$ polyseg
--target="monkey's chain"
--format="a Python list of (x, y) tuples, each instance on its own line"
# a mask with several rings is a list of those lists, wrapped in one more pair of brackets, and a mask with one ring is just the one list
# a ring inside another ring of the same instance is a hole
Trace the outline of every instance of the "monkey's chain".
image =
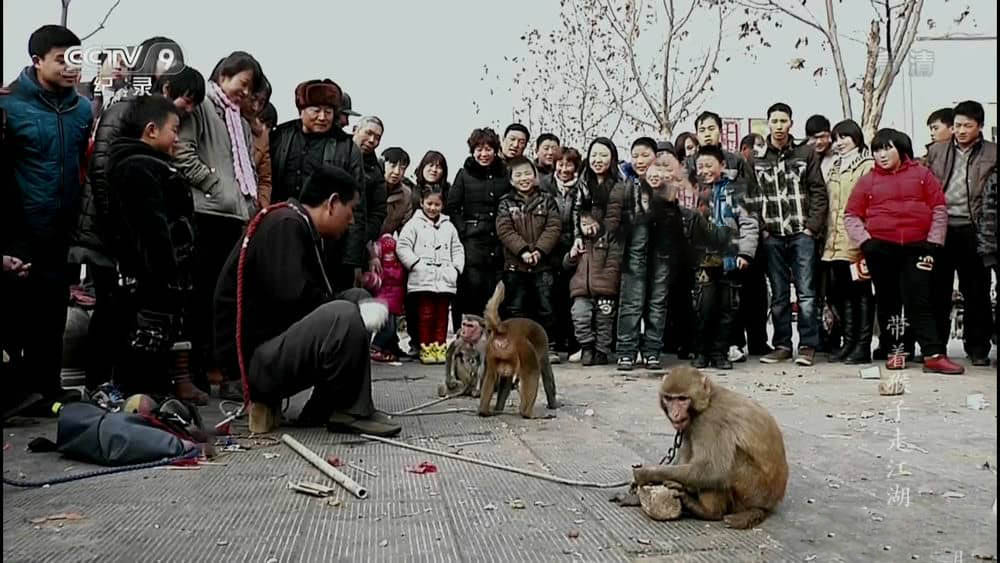
[(660, 460), (659, 464), (662, 465), (666, 464), (668, 465), (672, 464), (677, 452), (682, 444), (682, 432), (676, 432), (674, 438), (673, 445), (668, 450), (665, 456)]

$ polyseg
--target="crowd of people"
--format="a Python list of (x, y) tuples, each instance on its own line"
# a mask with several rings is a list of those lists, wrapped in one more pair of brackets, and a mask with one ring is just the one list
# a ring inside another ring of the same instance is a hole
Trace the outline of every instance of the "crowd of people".
[[(88, 385), (111, 381), (128, 390), (165, 393), (204, 404), (204, 383), (219, 383), (222, 396), (268, 403), (316, 385), (303, 418), (332, 421), (343, 428), (385, 434), (399, 430), (375, 410), (370, 395), (370, 361), (391, 362), (408, 356), (429, 364), (444, 362), (449, 326), (458, 328), (464, 315), (480, 315), (498, 280), (506, 283), (505, 315), (536, 319), (549, 334), (551, 361), (577, 360), (585, 366), (615, 364), (618, 370), (659, 369), (668, 353), (702, 368), (728, 369), (752, 356), (768, 364), (790, 361), (809, 367), (825, 352), (831, 362), (862, 364), (884, 360), (890, 370), (918, 361), (926, 372), (961, 375), (965, 367), (947, 355), (955, 274), (965, 306), (963, 338), (969, 364), (986, 366), (996, 325), (991, 315), (990, 268), (996, 274), (996, 145), (983, 139), (984, 107), (973, 100), (934, 112), (927, 123), (935, 139), (918, 158), (907, 134), (884, 128), (868, 140), (857, 123), (811, 116), (803, 140), (792, 137), (793, 109), (783, 102), (767, 108), (768, 136), (747, 135), (736, 154), (721, 147), (722, 119), (709, 110), (673, 142), (639, 136), (622, 159), (615, 140), (597, 136), (582, 153), (546, 131), (536, 137), (522, 124), (474, 129), (467, 139), (469, 154), (452, 177), (444, 154), (428, 149), (408, 176), (412, 156), (401, 146), (378, 151), (386, 124), (353, 111), (350, 97), (331, 79), (309, 79), (294, 87), (296, 117), (279, 124), (269, 80), (252, 54), (233, 51), (205, 76), (185, 63), (179, 45), (161, 36), (144, 41), (136, 68), (106, 68), (83, 97), (78, 72), (63, 55), (80, 40), (67, 28), (47, 24), (29, 37), (30, 64), (0, 97), (3, 114), (3, 275), (5, 367), (14, 370), (12, 404), (73, 400), (60, 384), (62, 339), (70, 293), (84, 263), (96, 302), (89, 329)], [(371, 325), (363, 310), (370, 296), (388, 307), (388, 320)], [(401, 350), (398, 331), (405, 322), (411, 345)], [(163, 49), (172, 49), (171, 66), (156, 64)]]

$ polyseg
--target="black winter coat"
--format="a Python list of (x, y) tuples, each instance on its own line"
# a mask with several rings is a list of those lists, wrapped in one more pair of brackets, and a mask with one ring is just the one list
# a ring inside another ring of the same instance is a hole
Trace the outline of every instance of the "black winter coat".
[(136, 139), (124, 137), (113, 141), (110, 151), (107, 176), (110, 200), (116, 204), (109, 217), (119, 235), (115, 238), (118, 242), (114, 250), (122, 273), (137, 280), (141, 293), (152, 296), (169, 289), (190, 290), (194, 251), (194, 230), (192, 226), (194, 206), (189, 184), (173, 165), (169, 156)]
[(118, 205), (111, 198), (108, 174), (110, 166), (109, 161), (113, 142), (120, 137), (125, 113), (129, 105), (127, 101), (123, 100), (112, 105), (102, 112), (94, 136), (93, 149), (86, 178), (82, 188), (80, 217), (72, 241), (73, 246), (79, 247), (83, 251), (72, 250), (74, 256), (100, 266), (114, 267), (114, 258), (112, 249), (117, 243), (114, 239), (114, 227), (111, 223), (111, 210)]
[(510, 189), (506, 167), (501, 159), (496, 158), (489, 167), (481, 167), (473, 157), (468, 157), (463, 167), (457, 174), (449, 192), (446, 207), (446, 213), (456, 227), (465, 250), (467, 266), (473, 266), (501, 268), (503, 264), (502, 253), (496, 233), (496, 217), (499, 201)]
[(381, 229), (387, 215), (387, 188), (385, 180), (385, 171), (383, 165), (374, 153), (370, 154), (363, 154), (363, 163), (365, 179), (367, 214), (366, 240), (370, 242), (378, 239), (381, 233)]
[[(365, 176), (362, 153), (350, 136), (334, 126), (325, 136), (327, 140), (324, 144), (320, 163), (344, 169), (355, 179), (360, 189), (359, 202), (354, 211), (354, 222), (344, 238), (326, 245), (327, 272), (332, 272), (341, 264), (353, 267), (360, 267), (364, 264), (367, 226), (367, 200), (365, 186)], [(294, 147), (301, 151), (305, 144), (305, 134), (302, 130), (301, 120), (293, 120), (280, 125), (271, 134), (270, 143), (273, 185), (272, 203), (298, 197), (299, 193), (289, 189), (285, 182), (285, 172), (299, 160), (291, 153)], [(301, 185), (308, 179), (308, 175), (303, 173), (301, 177)]]
[[(258, 345), (280, 334), (321, 305), (333, 299), (332, 289), (320, 260), (323, 242), (308, 215), (297, 201), (291, 200), (288, 207), (270, 212), (260, 223), (248, 246), (244, 275), (243, 352), (248, 363)], [(236, 343), (237, 270), (240, 248), (238, 244), (231, 253), (222, 269), (214, 294), (214, 328), (216, 360), (225, 368), (238, 370)]]

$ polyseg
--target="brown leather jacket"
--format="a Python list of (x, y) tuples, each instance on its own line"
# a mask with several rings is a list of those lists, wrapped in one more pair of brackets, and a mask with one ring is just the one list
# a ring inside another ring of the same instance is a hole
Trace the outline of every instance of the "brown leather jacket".
[[(996, 163), (997, 155), (997, 145), (981, 138), (973, 147), (968, 162), (966, 189), (970, 210), (969, 217), (975, 225), (982, 213), (983, 193), (983, 188), (993, 167)], [(952, 176), (957, 148), (955, 141), (934, 143), (928, 147), (927, 165), (942, 184), (942, 188), (947, 191)]]
[[(548, 270), (552, 264), (549, 256), (554, 250), (558, 242), (562, 226), (562, 218), (557, 204), (552, 196), (536, 187), (530, 194), (525, 195), (515, 190), (504, 195), (499, 201), (496, 224), (496, 231), (504, 251), (504, 269), (510, 271), (532, 272)], [(522, 261), (520, 257), (524, 252), (532, 252), (536, 250), (542, 254), (542, 259), (533, 266)]]
[(257, 175), (257, 198), (258, 208), (262, 209), (270, 205), (272, 188), (272, 172), (269, 142), (269, 132), (259, 120), (255, 119), (251, 126), (252, 140), (252, 155), (254, 167)]

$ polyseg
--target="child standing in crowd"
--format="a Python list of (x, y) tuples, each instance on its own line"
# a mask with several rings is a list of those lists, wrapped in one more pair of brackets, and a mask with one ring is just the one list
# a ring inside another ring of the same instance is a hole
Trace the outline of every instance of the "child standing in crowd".
[(727, 227), (734, 234), (732, 243), (720, 252), (706, 249), (698, 264), (695, 275), (693, 299), (696, 316), (698, 352), (691, 365), (700, 369), (711, 366), (729, 371), (733, 366), (728, 357), (728, 347), (736, 319), (740, 283), (739, 273), (749, 268), (756, 251), (759, 233), (758, 221), (744, 208), (745, 186), (739, 181), (724, 177), (725, 157), (720, 146), (707, 145), (700, 148), (696, 163), (699, 180), (704, 187), (701, 203), (712, 224), (718, 227)]
[(828, 231), (822, 260), (828, 269), (828, 300), (840, 319), (843, 337), (842, 346), (831, 354), (830, 361), (851, 364), (863, 364), (871, 361), (871, 348), (875, 307), (871, 284), (860, 250), (849, 238), (844, 219), (844, 211), (849, 197), (858, 181), (872, 170), (874, 162), (864, 141), (863, 133), (857, 123), (851, 120), (846, 120), (837, 124), (831, 131), (836, 155), (833, 161), (827, 182), (829, 197)]
[(458, 320), (461, 314), (482, 315), (487, 301), (494, 290), (502, 263), (502, 258), (496, 234), (496, 213), (499, 200), (510, 188), (504, 163), (498, 156), (501, 140), (491, 128), (474, 129), (468, 140), (468, 146), (471, 156), (467, 158), (462, 169), (458, 172), (447, 200), (447, 215), (453, 217), (467, 255), (468, 265), (460, 280), (460, 287), (455, 314)]
[[(649, 146), (645, 139), (639, 139), (633, 145), (633, 158), (636, 170), (643, 173), (640, 185), (636, 186), (636, 192), (641, 199), (625, 198), (628, 202), (636, 204), (625, 270), (622, 281), (622, 300), (618, 323), (617, 363), (620, 372), (633, 369), (636, 352), (640, 351), (646, 369), (659, 369), (662, 365), (659, 357), (663, 348), (668, 289), (672, 269), (675, 265), (676, 252), (684, 243), (682, 227), (677, 213), (657, 213), (658, 198), (662, 199), (670, 176), (677, 170), (671, 169), (671, 164), (677, 164), (677, 159), (665, 151), (646, 169), (643, 161)], [(671, 206), (677, 207), (675, 186), (670, 195)], [(645, 328), (640, 332), (639, 320)]]
[(396, 253), (397, 242), (391, 234), (383, 234), (376, 243), (375, 248), (381, 267), (380, 282), (375, 295), (386, 304), (390, 315), (387, 322), (375, 336), (372, 346), (371, 355), (372, 360), (382, 362), (393, 362), (398, 360), (399, 348), (397, 331), (400, 317), (404, 314), (404, 296), (406, 292), (406, 272)]
[(617, 148), (610, 139), (600, 137), (593, 141), (588, 150), (588, 166), (578, 190), (573, 212), (575, 228), (574, 244), (564, 261), (564, 267), (576, 269), (570, 284), (570, 293), (573, 298), (572, 313), (576, 336), (582, 348), (581, 363), (586, 366), (607, 364), (612, 351), (614, 336), (613, 331), (620, 280), (619, 275), (623, 248), (621, 232), (622, 210), (625, 198), (625, 192), (618, 166)]
[[(501, 198), (497, 214), (496, 231), (504, 250), (504, 279), (508, 296), (505, 305), (510, 316), (529, 318), (539, 322), (549, 335), (553, 332), (554, 319), (552, 301), (552, 292), (554, 281), (550, 256), (558, 244), (561, 227), (561, 219), (558, 207), (551, 195), (540, 190), (537, 182), (535, 165), (527, 158), (519, 156), (507, 160), (511, 185), (515, 189)], [(549, 340), (550, 360), (558, 363), (559, 359), (555, 352), (554, 341)]]
[(108, 177), (111, 199), (115, 204), (111, 217), (118, 230), (116, 255), (124, 282), (125, 297), (122, 304), (127, 309), (128, 359), (123, 373), (116, 375), (116, 384), (130, 392), (157, 393), (166, 391), (181, 399), (207, 405), (208, 395), (193, 385), (190, 374), (175, 374), (168, 385), (171, 345), (187, 337), (186, 331), (191, 325), (189, 301), (192, 289), (195, 236), (193, 225), (194, 206), (187, 182), (173, 164), (180, 123), (180, 113), (171, 100), (159, 95), (137, 97), (129, 102), (122, 123), (121, 136), (112, 143), (108, 165)]
[[(651, 187), (647, 182), (647, 171), (655, 159), (656, 141), (648, 137), (640, 137), (633, 142), (631, 148), (632, 162), (624, 167), (627, 175), (624, 216), (626, 244), (624, 255), (617, 335), (617, 365), (619, 370), (628, 371), (633, 368), (641, 337), (640, 322), (645, 316), (647, 328), (649, 332), (647, 290), (647, 259), (649, 248), (649, 215), (651, 195)], [(654, 351), (646, 349), (642, 351), (644, 359)], [(656, 355), (662, 346), (662, 333), (661, 336)], [(659, 364), (658, 357), (650, 368)]]
[[(690, 252), (679, 251), (674, 253), (675, 266), (669, 279), (667, 326), (664, 331), (664, 351), (675, 353), (680, 360), (691, 359), (694, 348), (694, 314), (691, 297), (695, 264)], [(693, 176), (696, 164), (689, 170), (680, 160), (679, 148), (661, 155), (669, 180), (673, 187), (675, 202), (683, 209), (694, 211), (698, 209), (699, 191), (696, 184), (697, 180)]]
[(948, 359), (944, 338), (938, 333), (930, 298), (934, 253), (943, 246), (947, 225), (947, 209), (942, 187), (931, 171), (914, 160), (912, 145), (908, 135), (892, 129), (882, 129), (877, 132), (871, 143), (876, 165), (874, 170), (860, 179), (851, 194), (845, 212), (845, 227), (852, 241), (860, 247), (871, 273), (878, 300), (878, 311), (881, 346), (889, 351), (888, 369), (905, 369), (904, 337), (907, 325), (912, 327), (923, 352), (925, 373), (964, 374), (964, 368)]
[[(443, 154), (435, 150), (428, 150), (417, 165), (415, 174), (416, 184), (411, 190), (411, 208), (406, 220), (412, 216), (414, 210), (421, 209), (421, 195), (425, 189), (435, 189), (441, 191), (443, 199), (447, 204), (450, 185), (447, 180), (448, 174), (448, 168), (446, 160)], [(407, 331), (410, 337), (410, 344), (409, 357), (418, 357), (420, 349), (419, 331), (417, 329), (419, 322), (416, 301), (408, 294), (406, 298), (406, 321)], [(455, 328), (460, 325), (460, 314), (453, 315)], [(453, 310), (458, 308), (453, 304)]]
[(419, 318), (420, 362), (426, 364), (438, 364), (445, 362), (449, 303), (457, 291), (459, 275), (463, 272), (466, 260), (465, 252), (457, 230), (447, 215), (442, 214), (443, 201), (440, 190), (428, 189), (422, 195), (421, 207), (406, 224), (400, 233), (396, 251), (400, 260), (409, 273), (407, 291), (415, 296)]
[(564, 147), (559, 149), (555, 159), (554, 173), (541, 181), (541, 188), (551, 195), (556, 204), (561, 218), (561, 227), (559, 241), (555, 249), (550, 255), (555, 277), (553, 291), (553, 333), (549, 334), (550, 341), (554, 341), (558, 351), (570, 354), (577, 350), (570, 311), (572, 300), (569, 289), (572, 272), (562, 268), (562, 261), (572, 247), (574, 239), (573, 204), (577, 195), (577, 187), (582, 161), (579, 151), (570, 147)]

